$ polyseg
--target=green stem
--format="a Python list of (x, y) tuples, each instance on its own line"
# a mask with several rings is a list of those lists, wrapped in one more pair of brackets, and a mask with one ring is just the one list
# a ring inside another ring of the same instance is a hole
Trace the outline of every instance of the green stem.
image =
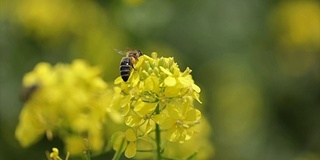
[[(161, 160), (162, 159), (161, 154), (161, 139), (160, 128), (159, 124), (156, 124), (155, 134), (156, 138), (155, 136), (156, 144), (157, 149), (156, 147), (157, 154), (156, 158), (157, 160)], [(157, 105), (156, 110), (156, 114), (160, 114), (160, 110), (159, 105)]]
[(154, 150), (135, 150), (138, 152), (152, 152), (156, 150)]
[(89, 150), (85, 150), (84, 153), (85, 158), (84, 156), (85, 160), (90, 160), (91, 156), (90, 158), (90, 151)]
[(70, 153), (68, 151), (65, 159), (68, 160), (69, 160)]
[(85, 146), (86, 144), (86, 149), (84, 151), (84, 159), (86, 160), (90, 160), (91, 156), (90, 154), (90, 150), (88, 146), (87, 148), (88, 144), (87, 145), (88, 141), (86, 139), (86, 143)]
[(123, 154), (123, 149), (125, 140), (123, 139), (119, 149), (120, 150), (116, 151), (112, 159), (113, 160), (119, 160), (121, 156), (122, 152)]

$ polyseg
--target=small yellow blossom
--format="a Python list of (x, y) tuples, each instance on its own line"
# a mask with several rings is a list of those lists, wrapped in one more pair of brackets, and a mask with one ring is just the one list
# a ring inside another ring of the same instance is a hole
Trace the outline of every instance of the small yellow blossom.
[(211, 143), (208, 139), (212, 134), (211, 128), (207, 120), (203, 117), (200, 124), (196, 126), (194, 130), (197, 130), (197, 134), (194, 135), (193, 138), (183, 143), (167, 142), (164, 146), (165, 149), (163, 155), (166, 157), (174, 157), (177, 159), (190, 159), (189, 157), (196, 153), (196, 159), (203, 160), (207, 159), (211, 159), (214, 155), (214, 149)]
[(191, 106), (185, 101), (185, 102), (173, 104), (169, 104), (161, 114), (159, 117), (158, 121), (163, 129), (168, 130), (167, 133), (167, 139), (170, 141), (174, 142), (178, 141), (180, 143), (184, 143), (185, 140), (189, 140), (193, 135), (194, 131), (189, 128), (191, 128), (195, 125), (198, 124), (201, 117), (201, 113), (199, 110), (195, 109)]
[[(59, 155), (59, 150), (56, 148), (52, 148), (52, 152), (48, 155), (48, 159), (51, 160), (62, 160), (62, 159)], [(66, 156), (65, 160), (68, 160), (69, 158), (69, 151)]]
[(135, 156), (136, 152), (136, 143), (137, 137), (135, 132), (131, 129), (127, 129), (127, 130), (125, 133), (121, 132), (117, 132), (113, 135), (112, 139), (113, 143), (113, 149), (118, 152), (123, 153), (121, 152), (125, 151), (125, 156), (129, 158), (131, 158)]
[(16, 130), (16, 137), (22, 146), (26, 147), (36, 142), (46, 133), (49, 139), (55, 136), (59, 136), (64, 142), (71, 155), (79, 155), (83, 153), (84, 139), (88, 139), (89, 146), (92, 152), (100, 152), (103, 148), (105, 144), (105, 126), (106, 121), (107, 107), (110, 103), (112, 98), (112, 91), (109, 90), (107, 85), (99, 76), (100, 72), (98, 68), (90, 66), (83, 60), (75, 60), (70, 64), (58, 64), (53, 66), (48, 63), (42, 62), (35, 66), (34, 70), (26, 74), (23, 79), (23, 87), (28, 89), (34, 86), (39, 86), (29, 92), (26, 101), (20, 115), (20, 120)]
[(62, 160), (59, 156), (59, 150), (56, 148), (52, 148), (52, 152), (50, 154), (50, 158), (54, 159), (55, 160)]
[[(59, 155), (59, 150), (56, 148), (52, 148), (52, 152), (48, 155), (48, 159), (51, 160), (63, 160)], [(69, 158), (69, 153), (67, 153), (67, 155), (65, 159), (66, 160), (70, 159)]]
[(131, 158), (135, 156), (136, 152), (136, 142), (134, 142), (138, 139), (137, 138), (133, 130), (132, 129), (128, 129), (125, 134), (125, 136), (127, 140), (129, 143), (125, 152), (125, 156), (129, 158)]

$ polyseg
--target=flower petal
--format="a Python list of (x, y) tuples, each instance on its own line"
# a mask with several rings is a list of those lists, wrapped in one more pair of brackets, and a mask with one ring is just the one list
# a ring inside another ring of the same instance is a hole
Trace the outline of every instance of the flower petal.
[(123, 82), (122, 78), (120, 77), (122, 76), (120, 76), (116, 78), (114, 82), (114, 84), (119, 84)]
[(192, 86), (193, 90), (197, 92), (198, 93), (202, 92), (201, 91), (200, 87), (195, 84), (192, 84)]
[(201, 116), (201, 112), (199, 110), (195, 109), (192, 109), (188, 111), (184, 120), (189, 121), (193, 121), (200, 120)]
[(129, 141), (136, 141), (137, 139), (136, 135), (132, 129), (127, 129), (126, 133), (125, 131), (126, 139)]
[(181, 127), (178, 129), (180, 134), (179, 141), (179, 143), (184, 143), (186, 139), (187, 135), (187, 130)]
[(175, 97), (179, 96), (180, 92), (180, 85), (174, 85), (176, 86), (166, 87), (165, 90), (165, 96), (168, 97)]
[(176, 85), (176, 79), (171, 76), (169, 76), (164, 80), (164, 84), (167, 86), (172, 86)]
[(192, 85), (193, 84), (192, 80), (186, 77), (178, 77), (179, 82), (181, 83), (183, 87), (188, 87)]
[(161, 66), (159, 67), (162, 72), (170, 76), (172, 76), (172, 73), (167, 70)]
[(128, 144), (127, 148), (125, 152), (125, 156), (128, 158), (131, 158), (135, 156), (136, 154), (136, 143), (134, 142), (129, 142), (129, 146)]
[(192, 97), (196, 99), (201, 105), (202, 103), (199, 98), (199, 93), (195, 92), (194, 91)]
[(136, 108), (135, 106), (134, 111), (141, 113), (143, 115), (151, 113), (154, 111), (158, 103), (146, 103), (141, 100), (139, 100), (136, 104)]
[(128, 115), (125, 120), (125, 124), (131, 127), (134, 127), (140, 124), (142, 120), (142, 118), (137, 116), (138, 115)]
[(179, 119), (182, 117), (181, 113), (182, 115), (182, 111), (177, 106), (173, 105), (168, 104), (170, 105), (167, 106), (168, 116), (173, 118), (175, 119)]
[(179, 130), (175, 127), (173, 127), (167, 131), (167, 139), (172, 142), (174, 142), (178, 140), (180, 136)]
[(164, 122), (159, 125), (164, 129), (168, 129), (171, 128), (175, 125), (176, 121), (176, 120), (170, 117), (167, 118), (163, 121)]
[(144, 86), (143, 86), (145, 91), (150, 91), (158, 93), (159, 91), (159, 79), (157, 77), (153, 76), (149, 76), (144, 82)]
[(164, 114), (157, 114), (159, 115), (155, 115), (151, 118), (156, 122), (154, 123), (161, 124), (165, 121), (166, 117)]
[(150, 119), (147, 123), (145, 131), (146, 135), (147, 134), (152, 131), (155, 126), (155, 122), (151, 120)]
[[(124, 151), (125, 147), (127, 145), (127, 144), (124, 138), (125, 138), (125, 134), (122, 132), (117, 132), (113, 134), (111, 138), (111, 141), (113, 145), (113, 149), (116, 151), (119, 151), (121, 149)], [(122, 145), (125, 145), (125, 146), (123, 146)], [(121, 146), (123, 147), (121, 148)]]

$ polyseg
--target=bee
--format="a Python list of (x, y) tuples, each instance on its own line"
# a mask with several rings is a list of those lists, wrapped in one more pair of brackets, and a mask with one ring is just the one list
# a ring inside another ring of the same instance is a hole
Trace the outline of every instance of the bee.
[(38, 84), (34, 84), (32, 85), (27, 87), (23, 87), (20, 94), (20, 99), (22, 102), (26, 102), (31, 98), (33, 94), (39, 87), (39, 86)]
[[(137, 62), (139, 57), (143, 55), (143, 53), (141, 51), (137, 50), (130, 50), (125, 53), (127, 55), (121, 59), (120, 64), (120, 73), (121, 77), (125, 83), (126, 82), (129, 78), (132, 68), (134, 68), (133, 64), (134, 65)], [(123, 53), (119, 51), (118, 51), (121, 55)]]

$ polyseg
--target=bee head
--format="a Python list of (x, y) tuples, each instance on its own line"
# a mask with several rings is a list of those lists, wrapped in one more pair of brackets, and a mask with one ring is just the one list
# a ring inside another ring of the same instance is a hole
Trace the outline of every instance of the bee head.
[(132, 57), (137, 60), (142, 54), (143, 56), (143, 53), (141, 51), (137, 50), (132, 50), (128, 52), (128, 57)]
[(142, 56), (144, 54), (139, 50), (137, 50), (137, 51), (139, 55), (137, 56)]

